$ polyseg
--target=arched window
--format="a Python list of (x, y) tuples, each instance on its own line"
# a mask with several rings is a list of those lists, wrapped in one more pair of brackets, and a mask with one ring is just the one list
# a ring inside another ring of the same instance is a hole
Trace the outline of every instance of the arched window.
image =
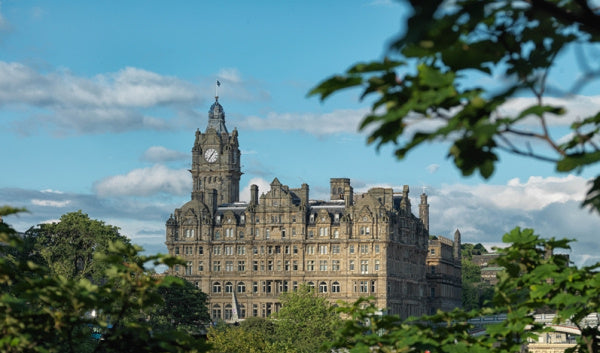
[(240, 306), (239, 304), (239, 311), (238, 316), (241, 320), (242, 319), (246, 317), (246, 310), (245, 305), (241, 304)]
[(214, 282), (213, 285), (213, 293), (220, 293), (221, 291), (221, 286), (220, 282)]
[(225, 285), (225, 293), (232, 293), (233, 289), (233, 284), (230, 282), (226, 282)]
[(309, 282), (307, 283), (310, 288), (310, 289), (314, 291), (315, 287), (315, 284), (313, 282)]
[(237, 292), (240, 293), (245, 293), (246, 289), (245, 283), (243, 282), (239, 282), (237, 285)]
[(322, 293), (327, 293), (328, 289), (327, 287), (328, 287), (326, 282), (320, 282), (319, 285), (319, 292)]
[(342, 290), (341, 289), (339, 282), (333, 282), (332, 285), (332, 290), (330, 290), (334, 293), (338, 293)]
[(226, 304), (224, 307), (224, 320), (231, 320), (232, 318), (232, 305), (230, 304)]
[(219, 305), (218, 304), (214, 304), (212, 308), (212, 319), (216, 321), (216, 320), (221, 319), (221, 309)]

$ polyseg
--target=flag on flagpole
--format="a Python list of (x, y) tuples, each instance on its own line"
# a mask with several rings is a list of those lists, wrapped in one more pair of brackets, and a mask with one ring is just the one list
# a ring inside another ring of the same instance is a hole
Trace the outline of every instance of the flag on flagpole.
[(217, 80), (216, 82), (217, 86), (220, 86), (220, 84), (221, 86), (220, 81)]

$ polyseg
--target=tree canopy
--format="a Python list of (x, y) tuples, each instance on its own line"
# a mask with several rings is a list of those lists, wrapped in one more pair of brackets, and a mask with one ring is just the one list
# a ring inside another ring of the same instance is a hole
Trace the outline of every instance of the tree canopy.
[[(323, 99), (346, 88), (358, 87), (362, 89), (361, 98), (372, 98), (371, 112), (362, 121), (360, 129), (370, 128), (369, 142), (377, 145), (394, 144), (396, 157), (402, 158), (413, 149), (427, 142), (448, 141), (448, 156), (465, 176), (477, 171), (485, 178), (489, 178), (495, 170), (501, 151), (554, 163), (558, 172), (579, 171), (600, 162), (600, 145), (597, 140), (600, 127), (600, 112), (592, 111), (576, 119), (566, 120), (567, 112), (564, 104), (547, 98), (550, 94), (568, 100), (600, 75), (600, 67), (593, 56), (586, 57), (586, 50), (600, 41), (600, 14), (590, 1), (566, 0), (496, 1), (462, 0), (453, 1), (433, 0), (411, 0), (406, 31), (394, 37), (389, 44), (387, 57), (381, 60), (355, 64), (343, 74), (335, 75), (316, 86), (309, 94), (318, 95)], [(580, 73), (570, 82), (561, 82), (561, 87), (549, 87), (548, 78), (561, 56), (568, 49), (577, 50)], [(591, 185), (583, 204), (600, 210), (600, 174)], [(571, 121), (569, 134), (565, 136), (552, 136), (550, 125), (552, 119)], [(528, 106), (516, 111), (501, 108), (512, 99), (525, 96), (533, 98)], [(482, 87), (469, 80), (476, 73), (501, 84), (496, 87)]]
[(75, 279), (87, 278), (96, 282), (102, 279), (109, 265), (95, 260), (94, 254), (106, 254), (110, 243), (119, 241), (125, 244), (130, 244), (129, 239), (119, 233), (119, 228), (106, 224), (102, 221), (91, 219), (80, 210), (62, 215), (58, 222), (40, 225), (29, 229), (25, 234), (25, 238), (33, 244), (33, 252), (41, 257), (53, 274)]
[(281, 309), (269, 318), (248, 318), (238, 326), (217, 325), (209, 330), (208, 341), (212, 346), (212, 352), (269, 352), (310, 353), (321, 351), (326, 348), (325, 343), (334, 339), (336, 330), (341, 325), (341, 319), (326, 298), (317, 294), (312, 288), (306, 285), (301, 285), (296, 291), (282, 293), (279, 299), (282, 305)]
[[(144, 256), (139, 254), (141, 249), (125, 242), (108, 240), (105, 250), (94, 252), (93, 263), (103, 263), (96, 274), (103, 280), (95, 284), (86, 276), (69, 277), (58, 274), (44, 264), (36, 263), (34, 258), (26, 256), (29, 248), (23, 248), (25, 241), (7, 224), (0, 222), (0, 300), (0, 352), (74, 352), (194, 352), (207, 350), (204, 342), (183, 331), (168, 327), (157, 329), (147, 320), (148, 316), (163, 301), (159, 288), (168, 288), (181, 279), (157, 276), (146, 268), (147, 264), (172, 266), (182, 262), (174, 257), (162, 255)], [(0, 216), (17, 213), (22, 210), (2, 206)]]

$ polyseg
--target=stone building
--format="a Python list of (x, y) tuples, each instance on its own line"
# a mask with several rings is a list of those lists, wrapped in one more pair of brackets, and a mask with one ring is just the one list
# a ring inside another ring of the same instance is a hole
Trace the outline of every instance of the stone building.
[(239, 186), (241, 171), (237, 129), (229, 133), (225, 124), (225, 113), (217, 98), (209, 111), (208, 125), (205, 132), (196, 131), (192, 154), (191, 172), (193, 181), (191, 200), (176, 210), (166, 222), (166, 243), (169, 253), (184, 258), (187, 265), (170, 268), (170, 273), (181, 276), (194, 283), (209, 296), (209, 310), (213, 318), (228, 320), (253, 316), (264, 317), (280, 309), (279, 294), (296, 288), (303, 283), (311, 286), (334, 302), (340, 300), (351, 302), (362, 296), (374, 296), (377, 306), (402, 317), (429, 313), (426, 258), (428, 251), (429, 208), (426, 196), (421, 198), (418, 217), (412, 214), (408, 185), (398, 194), (390, 188), (374, 188), (362, 194), (355, 194), (349, 178), (331, 178), (330, 183), (330, 199), (326, 201), (311, 200), (309, 186), (304, 184), (297, 188), (290, 188), (275, 178), (270, 185), (270, 190), (260, 190), (252, 184), (249, 202), (239, 202)]
[[(433, 314), (438, 309), (445, 311), (449, 311), (462, 306), (462, 277), (461, 254), (461, 234), (457, 229), (453, 240), (440, 236), (430, 236), (426, 262), (427, 266), (427, 280), (429, 288), (429, 305), (430, 313)], [(421, 203), (426, 203), (426, 199), (426, 195), (421, 195), (422, 199), (425, 198)]]

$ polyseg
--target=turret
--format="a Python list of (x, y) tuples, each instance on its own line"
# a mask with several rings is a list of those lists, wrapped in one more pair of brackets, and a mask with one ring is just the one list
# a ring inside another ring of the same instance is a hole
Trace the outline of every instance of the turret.
[(250, 188), (250, 206), (254, 206), (258, 204), (258, 194), (259, 190), (257, 185), (253, 184), (252, 184)]
[(454, 234), (454, 238), (453, 249), (454, 254), (453, 254), (455, 259), (460, 259), (461, 257), (461, 234), (459, 230), (457, 229)]
[(419, 217), (421, 220), (426, 230), (429, 231), (429, 206), (427, 200), (427, 196), (424, 192), (421, 195), (421, 201), (419, 205)]
[(409, 214), (412, 212), (411, 209), (411, 205), (409, 197), (409, 187), (408, 185), (404, 185), (402, 194), (401, 207), (403, 210)]

